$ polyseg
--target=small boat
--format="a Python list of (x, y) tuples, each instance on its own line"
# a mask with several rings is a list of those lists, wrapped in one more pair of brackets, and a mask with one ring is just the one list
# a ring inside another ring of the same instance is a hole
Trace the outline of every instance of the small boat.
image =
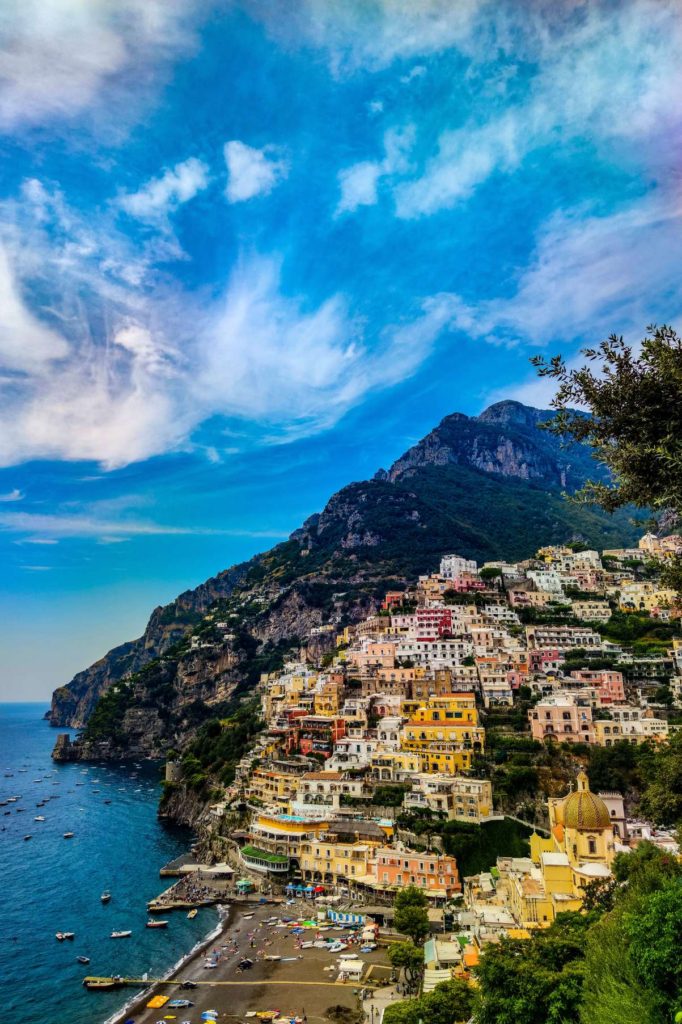
[(123, 986), (124, 982), (121, 976), (115, 976), (113, 977), (86, 977), (83, 981), (83, 985), (86, 989), (91, 990), (105, 991), (115, 989)]
[(75, 938), (75, 933), (71, 932), (57, 932), (55, 937), (58, 941), (71, 940)]
[(63, 834), (63, 838), (65, 839), (69, 839), (73, 838), (75, 834), (72, 832), (67, 832)]
[(35, 818), (34, 816), (34, 821), (39, 822), (43, 822), (46, 820), (45, 816), (36, 816)]
[(25, 842), (29, 840), (32, 839), (32, 835), (30, 834), (28, 834), (23, 837)]
[(169, 925), (167, 920), (157, 920), (151, 919), (146, 922), (146, 928), (165, 928)]
[(198, 911), (195, 907), (188, 912), (187, 917), (187, 918), (191, 920), (195, 918), (198, 913)]
[(81, 964), (86, 965), (90, 963), (90, 958), (86, 956), (80, 955), (76, 957), (77, 961), (77, 962)]
[(103, 904), (110, 902), (112, 897), (110, 891), (105, 891), (101, 894), (100, 899)]
[(112, 931), (110, 938), (115, 939), (122, 938), (131, 936), (132, 932), (131, 930), (122, 930), (118, 931)]

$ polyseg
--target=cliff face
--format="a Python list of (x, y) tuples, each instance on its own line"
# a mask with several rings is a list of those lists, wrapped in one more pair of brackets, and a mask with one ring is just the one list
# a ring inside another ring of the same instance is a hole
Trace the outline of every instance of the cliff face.
[(545, 488), (562, 488), (573, 492), (589, 477), (600, 476), (599, 468), (592, 459), (588, 450), (581, 446), (562, 448), (561, 441), (552, 434), (538, 429), (538, 425), (551, 417), (551, 413), (527, 407), (518, 402), (506, 401), (491, 406), (478, 417), (469, 418), (461, 414), (449, 415), (428, 435), (396, 461), (385, 476), (392, 481), (409, 476), (423, 466), (461, 465), (499, 476), (537, 482)]
[(614, 518), (564, 501), (560, 490), (577, 488), (596, 469), (589, 452), (576, 446), (566, 453), (554, 437), (536, 427), (549, 414), (508, 402), (495, 405), (477, 418), (452, 415), (375, 479), (345, 486), (283, 544), (226, 571), (153, 612), (143, 637), (117, 648), (55, 692), (48, 717), (54, 726), (87, 727), (82, 756), (96, 744), (108, 757), (163, 753), (167, 747), (182, 747), (205, 719), (237, 694), (248, 692), (263, 671), (273, 671), (291, 651), (317, 654), (330, 637), (310, 632), (327, 623), (339, 627), (375, 610), (386, 588), (435, 569), (442, 554), (455, 551), (478, 560), (527, 557), (541, 543), (582, 539), (595, 546), (614, 546), (634, 539), (626, 514)]

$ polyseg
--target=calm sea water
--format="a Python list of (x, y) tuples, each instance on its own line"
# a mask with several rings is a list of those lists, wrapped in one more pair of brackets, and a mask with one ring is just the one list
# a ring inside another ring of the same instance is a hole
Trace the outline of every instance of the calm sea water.
[[(76, 764), (55, 765), (50, 758), (57, 732), (40, 718), (46, 708), (35, 704), (0, 704), (0, 802), (17, 795), (20, 800), (0, 808), (0, 985), (3, 1019), (32, 1024), (100, 1024), (116, 1011), (126, 997), (120, 993), (88, 993), (81, 984), (85, 974), (142, 976), (166, 970), (216, 925), (217, 912), (206, 908), (191, 922), (181, 911), (170, 915), (168, 929), (146, 930), (146, 903), (169, 883), (159, 878), (159, 867), (188, 848), (189, 833), (160, 824), (155, 817), (160, 788), (160, 766), (146, 761), (138, 765)], [(54, 938), (57, 931), (75, 931), (75, 940), (60, 943)], [(111, 930), (133, 930), (131, 939), (111, 940)], [(111, 904), (102, 906), (99, 895), (107, 888), (112, 894)], [(87, 968), (75, 962), (78, 954), (91, 957)], [(67, 830), (76, 833), (72, 840), (62, 838)], [(45, 815), (45, 822), (33, 821), (37, 815)], [(48, 797), (45, 807), (35, 807)]]

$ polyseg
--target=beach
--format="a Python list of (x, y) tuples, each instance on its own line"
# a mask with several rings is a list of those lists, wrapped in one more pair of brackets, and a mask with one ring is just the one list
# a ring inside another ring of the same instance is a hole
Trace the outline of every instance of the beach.
[[(310, 945), (316, 933), (312, 928), (297, 935), (282, 919), (314, 917), (317, 907), (299, 900), (294, 905), (243, 903), (233, 905), (219, 931), (192, 953), (181, 966), (170, 973), (168, 982), (151, 986), (142, 997), (127, 1004), (125, 1010), (110, 1019), (109, 1024), (123, 1024), (131, 1019), (136, 1024), (154, 1024), (172, 1014), (177, 1020), (200, 1024), (202, 1012), (217, 1010), (217, 1020), (233, 1022), (263, 1011), (279, 1011), (280, 1016), (306, 1018), (309, 1023), (328, 1021), (327, 1010), (341, 1005), (351, 1012), (359, 1010), (359, 990), (387, 980), (389, 972), (385, 948), (359, 955), (367, 965), (362, 982), (337, 982), (340, 954)], [(146, 1007), (154, 995), (189, 999), (194, 1004), (189, 1008)], [(348, 934), (339, 928), (321, 933), (325, 938), (336, 939)], [(245, 971), (238, 966), (244, 958), (252, 959), (254, 965)], [(181, 989), (181, 981), (192, 981), (197, 988)], [(92, 992), (93, 1008), (98, 997)], [(355, 945), (342, 953), (358, 950)], [(299, 948), (303, 940), (309, 948)], [(208, 969), (206, 962), (217, 965)], [(265, 957), (282, 957), (271, 961)]]

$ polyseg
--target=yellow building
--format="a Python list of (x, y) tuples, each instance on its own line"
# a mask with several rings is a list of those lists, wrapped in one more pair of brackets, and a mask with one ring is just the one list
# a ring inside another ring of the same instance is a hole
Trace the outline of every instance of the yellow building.
[(630, 611), (650, 613), (655, 610), (673, 607), (677, 600), (677, 594), (674, 590), (662, 587), (654, 583), (646, 582), (635, 582), (622, 585), (619, 600), (619, 609), (626, 612)]
[(289, 803), (296, 795), (300, 782), (300, 777), (257, 767), (251, 774), (246, 792), (247, 800), (277, 807), (284, 812), (288, 810)]
[(473, 754), (483, 752), (485, 740), (484, 728), (480, 726), (474, 694), (464, 693), (431, 697), (421, 702), (401, 730), (401, 748), (406, 751), (420, 753), (421, 771), (429, 773), (442, 773), (452, 775), (470, 768)]
[(587, 776), (582, 771), (577, 778), (577, 790), (562, 799), (549, 799), (548, 804), (551, 830), (548, 838), (533, 834), (530, 841), (530, 855), (532, 866), (529, 871), (523, 861), (513, 862), (509, 875), (510, 906), (515, 917), (522, 927), (547, 927), (561, 911), (581, 909), (582, 892), (591, 881), (608, 879), (615, 852), (614, 830), (608, 808), (602, 799), (590, 791)]
[(333, 842), (317, 839), (313, 842), (301, 843), (299, 864), (304, 880), (322, 882), (329, 884), (341, 881), (354, 881), (365, 877), (369, 872), (370, 861), (377, 845), (366, 842), (349, 843), (338, 841)]
[(370, 760), (370, 774), (375, 779), (386, 782), (402, 781), (420, 771), (421, 757), (418, 753), (405, 751), (385, 751), (372, 754)]

